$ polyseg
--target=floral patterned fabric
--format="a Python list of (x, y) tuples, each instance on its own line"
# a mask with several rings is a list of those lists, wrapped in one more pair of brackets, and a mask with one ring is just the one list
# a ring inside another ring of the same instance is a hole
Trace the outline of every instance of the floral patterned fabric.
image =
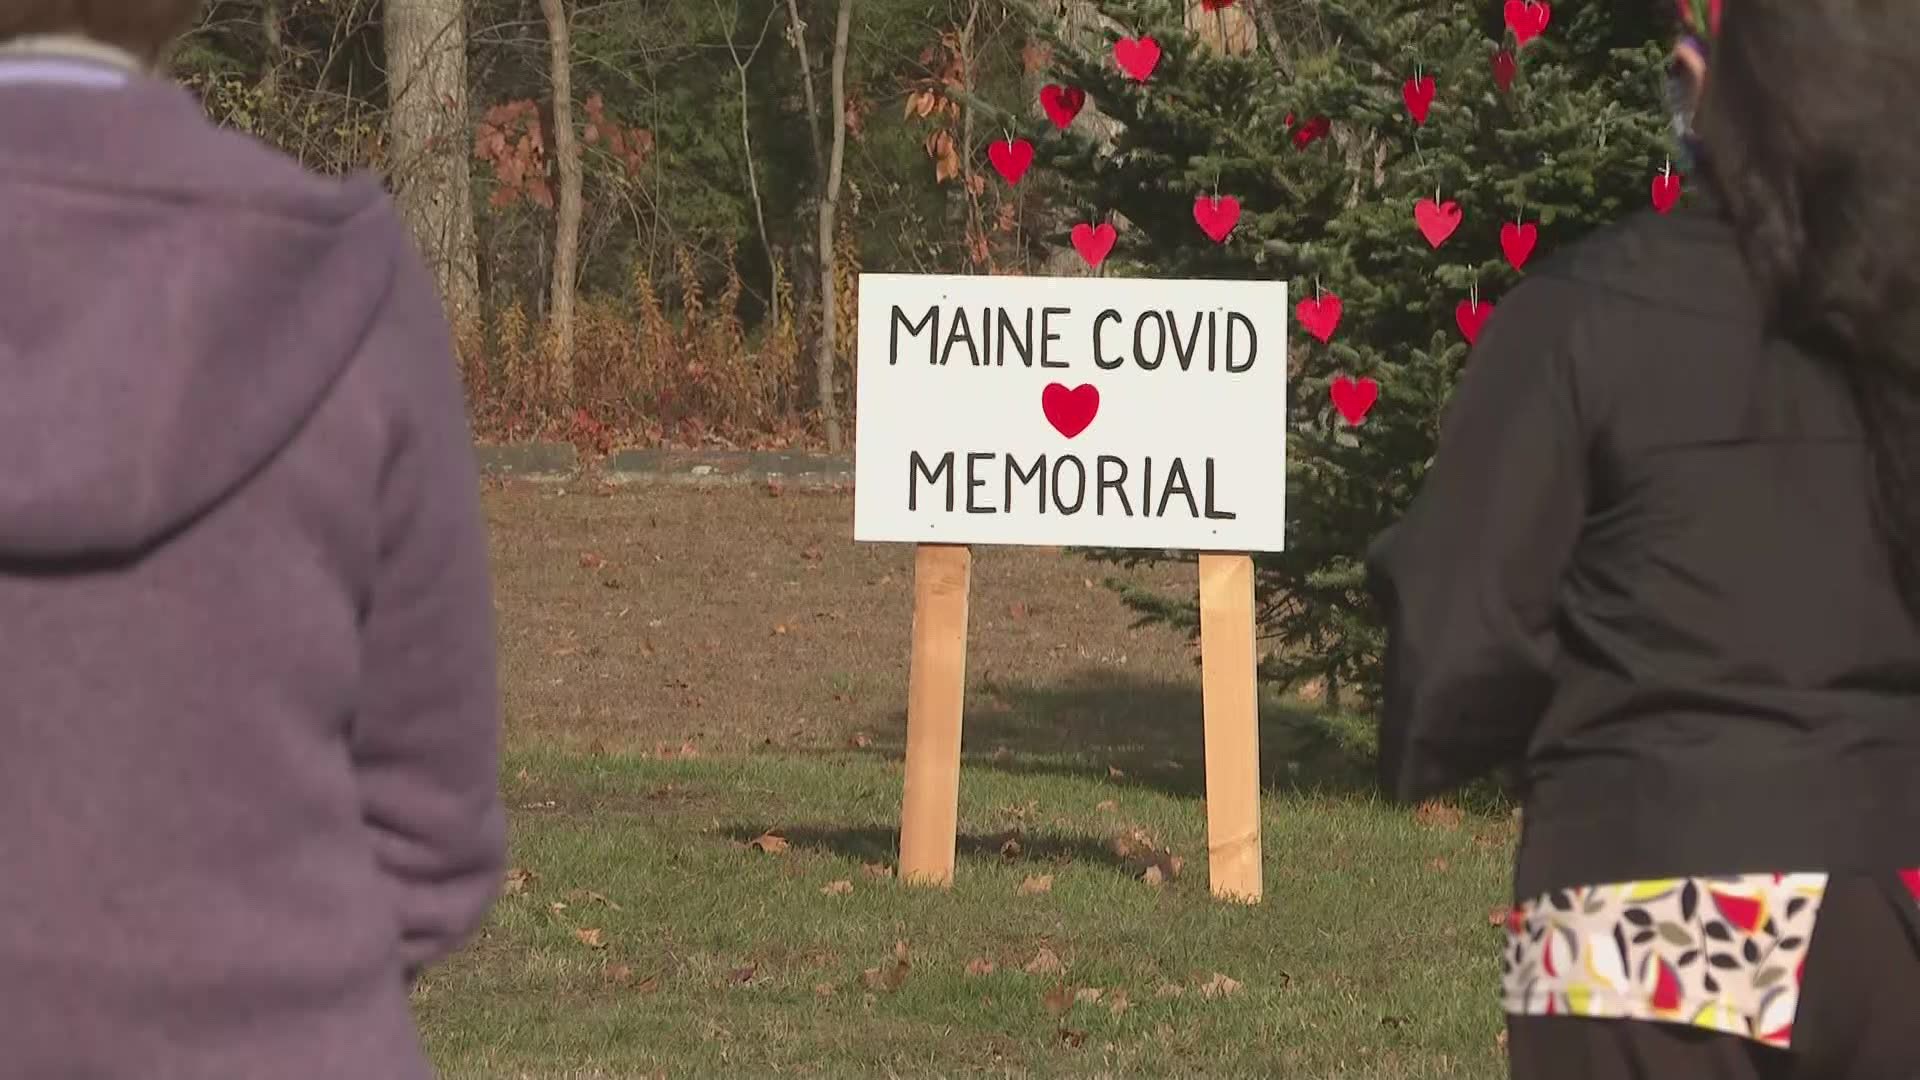
[(1827, 881), (1826, 873), (1687, 878), (1570, 888), (1524, 903), (1509, 913), (1502, 967), (1504, 1007), (1511, 1015), (1566, 1015), (1681, 1023), (1748, 1038), (1783, 1049), (1790, 1045), (1804, 962)]

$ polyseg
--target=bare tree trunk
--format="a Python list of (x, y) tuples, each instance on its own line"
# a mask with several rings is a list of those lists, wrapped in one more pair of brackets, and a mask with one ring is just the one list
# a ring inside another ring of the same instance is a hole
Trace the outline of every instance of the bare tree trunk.
[(820, 265), (820, 300), (822, 327), (816, 355), (816, 382), (829, 450), (838, 453), (844, 445), (834, 379), (837, 350), (837, 284), (835, 280), (835, 223), (842, 180), (846, 138), (846, 104), (845, 77), (853, 0), (839, 0), (834, 49), (831, 59), (831, 110), (827, 117), (833, 133), (818, 217), (818, 246)]
[(559, 181), (550, 299), (550, 315), (554, 346), (550, 387), (557, 402), (564, 406), (572, 403), (574, 372), (575, 316), (579, 240), (582, 217), (582, 164), (572, 114), (570, 26), (562, 0), (540, 0), (550, 46), (550, 76), (552, 84), (553, 143)]
[(739, 88), (739, 123), (750, 196), (763, 248), (769, 263), (769, 321), (776, 326), (780, 318), (778, 282), (780, 271), (766, 224), (764, 206), (759, 185), (750, 125), (750, 95), (748, 71), (764, 43), (766, 34), (780, 8), (771, 8), (752, 49), (743, 60), (734, 42), (734, 33), (737, 29), (738, 7), (735, 9), (735, 25), (729, 28), (728, 39), (729, 53), (737, 72)]
[(397, 204), (435, 276), (450, 318), (458, 325), (468, 320), (476, 310), (477, 281), (470, 177), (465, 0), (387, 0), (384, 21), (390, 113), (388, 121)]

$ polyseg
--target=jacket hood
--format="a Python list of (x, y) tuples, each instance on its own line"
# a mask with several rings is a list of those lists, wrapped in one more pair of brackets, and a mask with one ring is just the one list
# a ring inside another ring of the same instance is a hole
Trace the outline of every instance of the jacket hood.
[(377, 180), (339, 182), (314, 176), (247, 137), (213, 127), (187, 92), (162, 80), (138, 77), (117, 89), (0, 84), (0, 561), (120, 558), (145, 551), (196, 519), (240, 487), (294, 437), (351, 361), (379, 313), (395, 270), (397, 227)]

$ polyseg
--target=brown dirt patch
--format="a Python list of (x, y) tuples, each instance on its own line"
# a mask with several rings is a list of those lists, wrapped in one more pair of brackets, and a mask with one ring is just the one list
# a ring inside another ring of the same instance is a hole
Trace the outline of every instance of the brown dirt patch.
[[(853, 543), (851, 495), (649, 486), (609, 489), (492, 483), (487, 495), (510, 746), (673, 754), (846, 746), (860, 737), (880, 751), (896, 748), (902, 737), (912, 593), (912, 552), (908, 546)], [(1182, 756), (1199, 737), (1199, 692), (1193, 649), (1178, 633), (1162, 628), (1130, 629), (1135, 617), (1102, 581), (1112, 575), (1170, 587), (1193, 587), (1191, 564), (1124, 571), (1065, 553), (1031, 549), (980, 549), (975, 560), (969, 667), (968, 752), (988, 755), (1004, 743), (1019, 751), (1069, 740), (1143, 760)]]

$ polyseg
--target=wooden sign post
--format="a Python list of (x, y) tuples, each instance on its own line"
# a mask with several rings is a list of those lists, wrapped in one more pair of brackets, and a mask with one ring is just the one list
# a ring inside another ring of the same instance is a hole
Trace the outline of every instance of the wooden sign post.
[(1200, 550), (1199, 568), (1210, 888), (1217, 898), (1256, 903), (1262, 896), (1254, 569), (1249, 552), (1281, 550), (1285, 519), (1286, 283), (1090, 278), (862, 275), (859, 296), (855, 505), (855, 540), (917, 545), (899, 872), (902, 881), (945, 886), (954, 880), (972, 544)]
[(906, 749), (899, 873), (901, 881), (945, 886), (951, 883), (955, 863), (971, 561), (970, 548), (950, 545), (920, 545), (916, 553)]
[(1252, 559), (1247, 555), (1200, 554), (1199, 573), (1205, 759), (1210, 888), (1214, 897), (1256, 903), (1263, 893), (1259, 804), (1258, 694)]

